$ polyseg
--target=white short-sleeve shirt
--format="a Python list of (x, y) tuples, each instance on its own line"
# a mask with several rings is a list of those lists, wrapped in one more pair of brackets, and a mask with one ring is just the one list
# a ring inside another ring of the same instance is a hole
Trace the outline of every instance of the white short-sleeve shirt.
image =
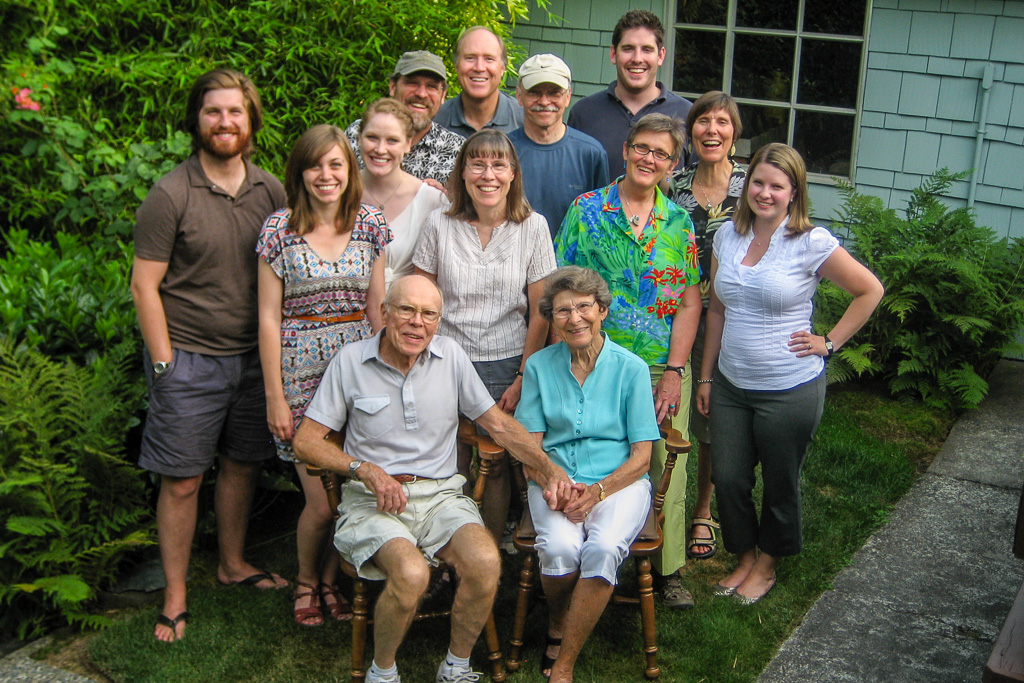
[(502, 360), (523, 354), (526, 336), (525, 318), (528, 308), (526, 286), (544, 278), (555, 270), (557, 264), (546, 219), (535, 211), (522, 223), (506, 222), (495, 228), (486, 248), (482, 247), (476, 228), (467, 222), (447, 216), (441, 209), (431, 214), (422, 232), (413, 260), (415, 266), (436, 276), (437, 285), (444, 295), (444, 308), (438, 333), (454, 338), (474, 362)]
[(409, 474), (432, 478), (447, 478), (457, 473), (456, 440), (459, 413), (475, 420), (495, 404), (463, 350), (451, 338), (435, 335), (407, 375), (384, 362), (379, 355), (380, 340), (386, 328), (371, 338), (344, 345), (331, 361), (314, 396), (306, 408), (305, 416), (335, 431), (347, 426), (344, 451), (355, 458), (376, 464), (390, 474)]
[(824, 360), (817, 354), (799, 358), (788, 348), (791, 333), (811, 329), (812, 299), (821, 278), (817, 271), (839, 245), (838, 240), (825, 228), (819, 226), (799, 235), (787, 236), (785, 220), (772, 236), (766, 253), (754, 267), (741, 264), (753, 237), (752, 231), (743, 236), (737, 233), (733, 222), (729, 221), (716, 232), (713, 247), (718, 266), (714, 284), (715, 292), (725, 307), (725, 320), (718, 366), (727, 379), (737, 387), (750, 390), (785, 390), (814, 379), (823, 370)]

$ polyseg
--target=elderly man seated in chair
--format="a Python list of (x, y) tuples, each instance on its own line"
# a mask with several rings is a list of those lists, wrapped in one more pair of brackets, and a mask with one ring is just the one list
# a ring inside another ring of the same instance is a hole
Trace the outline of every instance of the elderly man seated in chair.
[[(435, 335), (442, 308), (442, 294), (426, 277), (406, 276), (390, 287), (382, 307), (385, 328), (370, 339), (345, 345), (332, 360), (293, 440), (296, 453), (307, 463), (352, 477), (343, 487), (336, 544), (343, 557), (356, 567), (361, 577), (386, 581), (375, 608), (374, 660), (367, 674), (367, 683), (400, 682), (394, 657), (429, 583), (429, 564), (437, 558), (454, 568), (459, 580), (452, 612), (449, 650), (437, 673), (437, 683), (476, 681), (480, 676), (469, 668), (469, 655), (490, 614), (500, 575), (500, 559), (494, 540), (485, 529), (474, 501), (462, 494), (464, 480), (456, 468), (456, 439), (460, 412), (486, 428), (494, 440), (527, 465), (538, 470), (554, 510), (569, 503), (571, 483), (563, 469), (553, 463), (517, 421), (497, 408), (464, 351), (450, 338)], [(344, 449), (324, 437), (347, 426)]]

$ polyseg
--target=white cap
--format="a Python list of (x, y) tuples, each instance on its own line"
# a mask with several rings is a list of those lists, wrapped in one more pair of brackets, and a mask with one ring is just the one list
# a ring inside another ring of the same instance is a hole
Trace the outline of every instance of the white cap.
[(539, 54), (526, 59), (519, 70), (519, 84), (524, 90), (528, 90), (542, 83), (550, 83), (565, 89), (569, 89), (571, 82), (571, 71), (563, 60), (552, 54)]

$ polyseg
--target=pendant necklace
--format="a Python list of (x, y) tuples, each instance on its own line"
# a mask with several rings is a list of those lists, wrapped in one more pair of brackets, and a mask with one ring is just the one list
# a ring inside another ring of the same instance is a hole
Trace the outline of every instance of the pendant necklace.
[[(631, 215), (628, 216), (629, 223), (635, 227), (639, 226), (640, 218), (639, 214), (634, 213), (631, 206), (629, 202), (625, 197), (620, 195), (625, 203), (627, 208)], [(651, 210), (653, 212), (653, 206)]]
[(700, 178), (695, 170), (694, 178), (701, 190), (704, 195), (707, 202), (705, 209), (706, 213), (710, 213), (714, 205), (712, 201), (711, 197), (699, 179)]
[(380, 202), (375, 193), (367, 187), (367, 191), (378, 205), (378, 208), (382, 211), (384, 211), (386, 203), (391, 201), (391, 200), (404, 183), (404, 177), (402, 177), (394, 189), (385, 201)]

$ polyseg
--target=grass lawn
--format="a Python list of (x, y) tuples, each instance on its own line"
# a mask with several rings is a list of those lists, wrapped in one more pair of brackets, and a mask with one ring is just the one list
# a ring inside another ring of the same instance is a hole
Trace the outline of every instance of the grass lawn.
[[(768, 599), (753, 608), (711, 596), (710, 588), (732, 565), (734, 559), (723, 550), (713, 559), (687, 564), (683, 581), (695, 595), (698, 607), (685, 613), (658, 609), (658, 639), (663, 681), (753, 681), (804, 614), (875, 529), (885, 523), (890, 509), (934, 456), (952, 425), (952, 418), (914, 404), (900, 403), (865, 389), (832, 387), (825, 414), (804, 470), (804, 552), (779, 564), (779, 584)], [(191, 620), (185, 640), (169, 646), (156, 641), (151, 634), (157, 607), (124, 612), (114, 626), (92, 639), (88, 647), (91, 663), (115, 681), (282, 681), (348, 681), (351, 627), (343, 622), (305, 630), (291, 620), (291, 592), (216, 586), (214, 552), (200, 552), (193, 558), (190, 597)], [(587, 645), (576, 668), (577, 682), (642, 680), (643, 663), (638, 612), (610, 606)], [(283, 496), (255, 523), (252, 555), (254, 562), (293, 578), (295, 570), (293, 525), (300, 503), (296, 496)], [(447, 624), (437, 621), (414, 625), (399, 654), (399, 669), (407, 683), (431, 681), (447, 643)], [(536, 603), (528, 622), (524, 666), (507, 679), (512, 682), (543, 681), (536, 667), (547, 621), (543, 603)], [(505, 653), (512, 623), (519, 557), (506, 557), (502, 586), (496, 606), (496, 618)], [(481, 645), (474, 653), (476, 668), (487, 670)], [(693, 456), (688, 464), (690, 487), (694, 487), (696, 462)]]

